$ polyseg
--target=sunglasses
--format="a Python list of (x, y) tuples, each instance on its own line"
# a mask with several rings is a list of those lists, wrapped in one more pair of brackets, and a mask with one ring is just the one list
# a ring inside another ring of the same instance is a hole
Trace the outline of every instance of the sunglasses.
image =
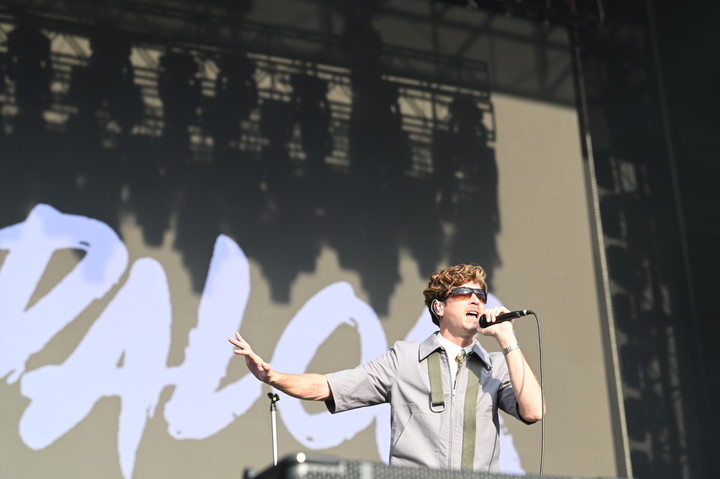
[(487, 302), (487, 294), (486, 290), (482, 289), (478, 289), (466, 287), (458, 287), (453, 289), (448, 293), (447, 293), (443, 299), (447, 299), (449, 297), (460, 297), (460, 299), (469, 299), (474, 293), (478, 298), (484, 302)]

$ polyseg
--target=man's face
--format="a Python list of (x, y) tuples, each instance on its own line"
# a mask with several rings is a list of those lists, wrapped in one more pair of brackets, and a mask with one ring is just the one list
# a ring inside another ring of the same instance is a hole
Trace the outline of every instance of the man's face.
[[(466, 338), (470, 338), (477, 333), (479, 318), (482, 314), (485, 308), (485, 302), (479, 294), (471, 293), (472, 294), (454, 295), (449, 296), (443, 301), (442, 316), (440, 323), (441, 330), (444, 329), (454, 337)], [(482, 289), (482, 286), (476, 282), (469, 282), (452, 288), (454, 289), (464, 287), (476, 289)]]

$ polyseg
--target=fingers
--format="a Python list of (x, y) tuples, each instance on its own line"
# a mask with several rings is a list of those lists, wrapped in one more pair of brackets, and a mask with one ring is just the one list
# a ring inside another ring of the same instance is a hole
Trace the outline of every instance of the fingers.
[(236, 347), (234, 351), (235, 354), (244, 355), (249, 355), (253, 354), (253, 351), (249, 344), (246, 342), (238, 332), (235, 333), (235, 338), (228, 338), (228, 341)]
[(261, 381), (269, 384), (269, 378), (272, 373), (272, 370), (270, 364), (264, 361), (260, 356), (253, 352), (252, 348), (249, 345), (237, 331), (234, 336), (227, 339), (236, 348), (232, 351), (236, 354), (244, 356), (246, 365), (252, 375)]
[(485, 309), (482, 314), (485, 316), (485, 321), (487, 324), (485, 327), (479, 326), (479, 332), (484, 336), (496, 336), (500, 334), (506, 334), (513, 331), (513, 320), (508, 320), (496, 324), (497, 320), (497, 317), (510, 311), (506, 308), (501, 306), (496, 307)]
[(229, 338), (229, 341), (239, 347), (245, 346), (249, 346), (247, 342), (243, 339), (239, 332), (235, 332), (235, 338)]
[(482, 314), (485, 316), (486, 321), (490, 323), (494, 323), (498, 316), (509, 311), (506, 307), (498, 306), (496, 307), (488, 308), (484, 310)]
[(232, 338), (228, 338), (228, 341), (234, 345), (238, 346), (239, 345), (239, 341), (243, 339), (242, 338), (236, 331), (235, 336), (235, 338), (231, 337)]

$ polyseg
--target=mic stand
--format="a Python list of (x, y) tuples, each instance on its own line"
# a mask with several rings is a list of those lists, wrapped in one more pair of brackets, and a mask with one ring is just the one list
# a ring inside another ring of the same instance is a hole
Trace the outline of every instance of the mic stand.
[(267, 395), (270, 400), (270, 412), (271, 420), (272, 438), (273, 460), (273, 465), (277, 465), (277, 443), (276, 420), (276, 404), (279, 400), (279, 396), (271, 392), (267, 394)]

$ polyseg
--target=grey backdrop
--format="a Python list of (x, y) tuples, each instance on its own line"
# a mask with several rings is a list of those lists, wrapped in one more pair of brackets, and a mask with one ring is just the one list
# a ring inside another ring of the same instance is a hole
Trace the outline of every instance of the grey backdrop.
[[(280, 0), (234, 5), (178, 3), (128, 15), (111, 9), (44, 12), (11, 11), (2, 24), (4, 77), (0, 229), (24, 221), (37, 205), (49, 205), (62, 213), (97, 220), (115, 232), (128, 251), (128, 265), (118, 281), (26, 361), (24, 374), (0, 381), (2, 404), (0, 463), (3, 475), (34, 477), (122, 477), (118, 454), (124, 399), (112, 393), (97, 401), (77, 425), (43, 448), (27, 442), (34, 433), (19, 426), (31, 405), (23, 385), (29, 376), (50, 365), (64, 366), (118, 296), (134, 282), (129, 270), (149, 257), (166, 274), (171, 316), (167, 369), (181, 368), (187, 360), (216, 240), (222, 234), (248, 258), (250, 291), (240, 330), (267, 359), (292, 318), (319, 290), (346, 281), (378, 317), (389, 344), (406, 336), (423, 312), (421, 291), (430, 272), (456, 262), (477, 262), (487, 267), (491, 292), (510, 308), (532, 308), (541, 316), (548, 405), (545, 473), (612, 477), (621, 471), (622, 417), (616, 416), (612, 366), (593, 247), (590, 193), (582, 159), (567, 33), (563, 29), (417, 1), (370, 2), (353, 8)], [(177, 391), (171, 378), (165, 384), (141, 434), (133, 466), (124, 476), (238, 477), (244, 468), (270, 465), (270, 434), (265, 393), (225, 428), (201, 440), (173, 438), (163, 408)], [(358, 333), (348, 325), (338, 328), (319, 349), (307, 369), (322, 372), (359, 363)], [(59, 249), (52, 257), (26, 308), (29, 312), (85, 259), (84, 246)], [(537, 473), (540, 449), (540, 429), (506, 421), (525, 472)], [(339, 445), (319, 451), (351, 459), (380, 460), (372, 426)], [(216, 386), (218, 392), (237, 384), (246, 374), (241, 361), (231, 359), (228, 330), (218, 334), (213, 347), (227, 355), (226, 374)], [(539, 363), (535, 324), (527, 317), (516, 325), (524, 350), (537, 373)], [(121, 340), (149, 352), (162, 342), (158, 337), (120, 329)], [(279, 423), (280, 454), (309, 448), (290, 435), (282, 419)], [(0, 317), (5, 355), (14, 354), (11, 324), (23, 317)], [(0, 269), (4, 298), (12, 298), (14, 281), (6, 269)], [(8, 265), (21, 242), (0, 250), (0, 268)], [(193, 413), (202, 424), (208, 402), (199, 401)], [(120, 371), (133, 355), (123, 352), (113, 360)], [(80, 377), (64, 394), (91, 386)], [(340, 352), (343, 359), (331, 368), (327, 363)], [(323, 410), (318, 404), (305, 406), (310, 413)], [(322, 318), (346, 313), (328, 309)], [(45, 327), (42, 316), (29, 329)]]

